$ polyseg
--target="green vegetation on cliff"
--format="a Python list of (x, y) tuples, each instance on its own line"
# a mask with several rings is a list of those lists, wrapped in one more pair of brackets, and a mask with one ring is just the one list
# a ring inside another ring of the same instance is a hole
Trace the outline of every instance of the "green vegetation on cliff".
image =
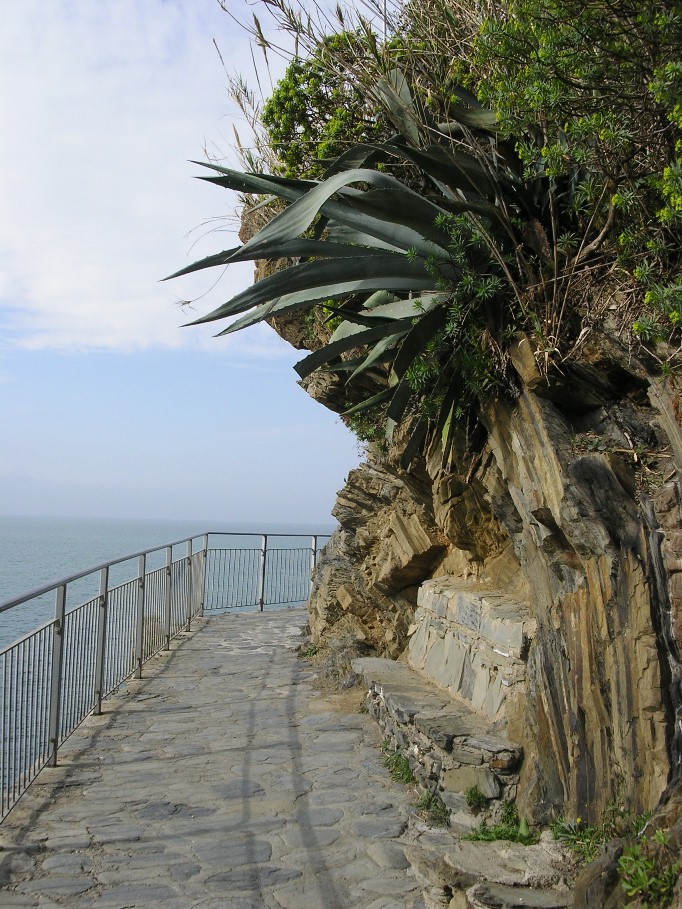
[(404, 465), (435, 440), (447, 451), (454, 432), (493, 395), (516, 393), (506, 349), (520, 330), (532, 338), (538, 363), (545, 370), (577, 354), (589, 334), (607, 329), (666, 373), (676, 368), (681, 342), (682, 111), (680, 107), (682, 18), (673, 0), (643, 5), (627, 0), (490, 0), (484, 5), (436, 0), (390, 8), (380, 36), (361, 15), (339, 13), (337, 33), (311, 26), (281, 1), (268, 7), (295, 31), (302, 54), (294, 59), (261, 113), (265, 140), (278, 162), (275, 173), (242, 173), (212, 165), (214, 184), (278, 202), (277, 214), (247, 244), (207, 258), (178, 273), (250, 259), (285, 259), (292, 264), (236, 296), (196, 322), (239, 316), (222, 334), (268, 319), (327, 306), (340, 321), (330, 339), (296, 365), (301, 378), (325, 371), (341, 378), (346, 419), (365, 428), (380, 425), (390, 440), (400, 423)]

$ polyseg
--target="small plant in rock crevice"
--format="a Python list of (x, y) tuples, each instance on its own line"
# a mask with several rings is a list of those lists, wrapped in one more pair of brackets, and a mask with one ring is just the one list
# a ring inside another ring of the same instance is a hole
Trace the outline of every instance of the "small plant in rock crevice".
[(577, 453), (598, 452), (607, 452), (613, 448), (613, 444), (608, 440), (603, 437), (592, 432), (574, 434), (571, 440), (573, 450)]
[(416, 802), (416, 807), (422, 814), (428, 822), (434, 826), (444, 827), (449, 826), (449, 821), (450, 815), (449, 810), (437, 792), (425, 792), (423, 796)]
[(407, 757), (397, 750), (391, 750), (388, 742), (384, 742), (382, 749), (384, 753), (382, 761), (383, 765), (388, 771), (392, 780), (405, 784), (414, 783), (414, 777)]
[(649, 814), (633, 815), (615, 805), (609, 805), (605, 810), (602, 818), (598, 823), (587, 825), (580, 818), (570, 820), (559, 817), (549, 827), (555, 839), (569, 846), (581, 861), (587, 863), (595, 858), (601, 845), (615, 839), (633, 839), (639, 836), (649, 819)]
[(531, 831), (525, 818), (519, 816), (516, 806), (512, 801), (506, 801), (503, 806), (501, 821), (493, 825), (489, 825), (484, 820), (480, 826), (465, 837), (465, 839), (475, 841), (488, 841), (506, 840), (526, 845), (531, 845), (538, 842), (539, 836)]
[(664, 832), (658, 829), (651, 838), (645, 837), (638, 843), (626, 845), (618, 862), (618, 869), (622, 886), (628, 897), (634, 898), (643, 909), (650, 907), (664, 907), (669, 905), (681, 870), (680, 862), (675, 861)]
[(487, 804), (487, 798), (479, 788), (478, 786), (472, 786), (465, 791), (465, 797), (468, 807), (475, 813), (480, 812)]
[(557, 819), (550, 827), (555, 839), (569, 846), (582, 863), (588, 863), (597, 857), (600, 847), (613, 840), (626, 840), (617, 866), (620, 885), (628, 897), (628, 902), (643, 909), (663, 909), (669, 905), (682, 868), (669, 845), (665, 831), (657, 830), (651, 835), (644, 835), (650, 813), (634, 815), (614, 805), (609, 805), (598, 823), (587, 825), (579, 817), (575, 820)]

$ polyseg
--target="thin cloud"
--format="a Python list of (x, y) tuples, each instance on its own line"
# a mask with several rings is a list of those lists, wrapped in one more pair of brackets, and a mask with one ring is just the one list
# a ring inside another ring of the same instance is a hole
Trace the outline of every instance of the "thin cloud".
[(205, 298), (217, 275), (205, 272), (179, 282), (159, 283), (159, 279), (197, 258), (234, 244), (234, 196), (192, 179), (200, 170), (187, 161), (203, 157), (203, 147), (228, 149), (231, 111), (221, 62), (212, 44), (214, 37), (231, 66), (248, 70), (252, 65), (246, 37), (212, 0), (118, 0), (114, 4), (61, 0), (13, 0), (4, 11), (0, 40), (0, 100), (4, 123), (0, 146), (0, 166), (6, 176), (0, 230), (0, 329), (3, 345), (34, 349), (133, 351), (150, 347), (228, 347), (245, 355), (281, 357), (282, 345), (268, 331), (208, 342), (215, 329), (179, 329), (192, 316), (174, 304), (178, 298), (197, 299), (197, 312), (206, 312), (251, 282), (251, 266), (233, 267)]

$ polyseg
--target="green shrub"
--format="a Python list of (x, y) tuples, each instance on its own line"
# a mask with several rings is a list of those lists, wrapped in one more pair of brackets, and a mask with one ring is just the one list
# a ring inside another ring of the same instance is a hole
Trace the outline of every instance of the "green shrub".
[[(243, 247), (211, 256), (177, 273), (262, 258), (293, 263), (237, 295), (196, 323), (241, 316), (223, 331), (229, 333), (267, 319), (334, 304), (335, 331), (329, 342), (295, 366), (302, 380), (320, 368), (338, 375), (342, 400), (353, 401), (343, 420), (366, 416), (353, 427), (366, 440), (383, 432), (390, 443), (395, 425), (405, 422), (404, 468), (438, 440), (446, 461), (453, 438), (471, 434), (480, 409), (496, 395), (518, 393), (506, 350), (520, 330), (533, 338), (537, 362), (544, 368), (573, 355), (590, 331), (605, 327), (648, 349), (666, 375), (680, 366), (682, 344), (682, 107), (680, 103), (682, 26), (677, 0), (592, 0), (492, 0), (486, 3), (412, 0), (388, 10), (382, 39), (363, 16), (337, 10), (337, 34), (326, 16), (318, 27), (283, 0), (268, 7), (308, 55), (296, 56), (262, 110), (262, 125), (281, 165), (277, 174), (242, 173), (212, 165), (211, 183), (258, 197), (277, 197), (285, 208)], [(267, 44), (258, 27), (256, 41)]]
[(343, 31), (337, 34), (322, 37), (311, 54), (304, 58), (298, 56), (293, 59), (262, 108), (261, 120), (271, 147), (281, 162), (281, 174), (292, 177), (319, 176), (334, 159), (356, 142), (377, 140), (381, 133), (381, 120), (376, 104), (371, 104), (358, 85), (345, 77), (345, 62), (361, 51), (362, 34)]
[(680, 863), (674, 860), (665, 835), (662, 831), (657, 831), (651, 839), (644, 837), (639, 843), (626, 845), (618, 862), (618, 869), (622, 886), (628, 897), (638, 900), (638, 904), (643, 907), (665, 907), (670, 904), (681, 869)]

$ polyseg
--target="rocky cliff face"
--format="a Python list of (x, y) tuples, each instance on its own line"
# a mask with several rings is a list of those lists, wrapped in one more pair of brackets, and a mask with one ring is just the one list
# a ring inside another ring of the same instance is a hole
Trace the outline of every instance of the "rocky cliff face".
[[(681, 396), (670, 382), (653, 378), (613, 343), (601, 338), (594, 348), (585, 347), (580, 360), (548, 380), (539, 373), (528, 341), (522, 338), (511, 353), (521, 392), (515, 401), (497, 401), (483, 416), (484, 431), (460, 440), (455, 456), (445, 465), (437, 448), (407, 473), (396, 467), (397, 457), (370, 452), (367, 462), (351, 473), (333, 512), (340, 526), (317, 570), (310, 606), (313, 635), (320, 642), (349, 625), (380, 654), (399, 658), (414, 632), (419, 587), (430, 579), (445, 578), (482, 596), (487, 616), (499, 596), (517, 603), (524, 639), (514, 654), (514, 692), (497, 718), (507, 736), (524, 747), (517, 797), (521, 813), (542, 824), (558, 813), (595, 821), (612, 802), (636, 811), (654, 809), (667, 785), (679, 772), (682, 715), (678, 644), (682, 630), (682, 543), (680, 470), (682, 466)], [(443, 641), (443, 654), (457, 654), (458, 686), (478, 671), (481, 704), (497, 704), (495, 691), (511, 683), (505, 676), (510, 656), (495, 643), (481, 647), (479, 631), (446, 622), (436, 614), (428, 632), (420, 632), (422, 650)], [(443, 656), (443, 686), (450, 686), (455, 656)]]

